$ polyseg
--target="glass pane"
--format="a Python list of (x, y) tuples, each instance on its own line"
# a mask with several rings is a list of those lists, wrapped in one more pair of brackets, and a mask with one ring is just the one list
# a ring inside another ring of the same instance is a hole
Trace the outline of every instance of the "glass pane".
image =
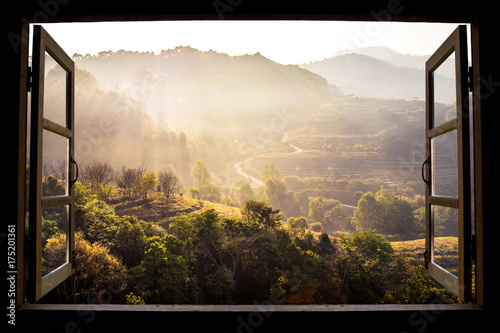
[(67, 126), (66, 119), (66, 82), (67, 72), (46, 52), (45, 63), (44, 99), (44, 118), (48, 119), (57, 123), (62, 126)]
[(457, 144), (457, 131), (454, 130), (432, 139), (431, 144), (433, 166), (433, 179), (432, 194), (445, 196), (458, 197), (458, 177)]
[(42, 185), (42, 194), (44, 197), (58, 195), (63, 195), (67, 193), (67, 185), (68, 157), (68, 139), (66, 138), (46, 130), (43, 130), (43, 151), (42, 170), (43, 174)]
[(68, 249), (66, 238), (67, 240), (67, 236), (69, 211), (68, 206), (61, 206), (45, 209), (43, 210), (42, 215), (42, 277), (56, 269), (60, 266), (68, 262), (67, 248)]
[(433, 72), (434, 90), (434, 104), (433, 127), (435, 127), (444, 123), (457, 117), (456, 104), (456, 95), (455, 72), (455, 63), (454, 52)]
[(440, 266), (456, 276), (458, 275), (458, 209), (440, 206), (432, 206), (432, 215), (434, 230), (434, 263)]

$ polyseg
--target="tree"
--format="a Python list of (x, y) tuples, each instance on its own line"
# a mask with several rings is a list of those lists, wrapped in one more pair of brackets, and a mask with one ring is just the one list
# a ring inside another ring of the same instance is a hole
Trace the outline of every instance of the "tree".
[(401, 238), (406, 238), (414, 234), (417, 230), (412, 206), (410, 202), (402, 197), (395, 195), (388, 189), (382, 189), (377, 192), (375, 196), (370, 192), (364, 194), (358, 202), (358, 206), (354, 214), (352, 221), (358, 231), (369, 229), (374, 229), (386, 235), (397, 235)]
[(189, 162), (189, 152), (187, 146), (187, 139), (186, 135), (182, 130), (179, 134), (178, 140), (179, 148), (179, 153), (181, 160), (182, 163), (187, 166)]
[(297, 196), (298, 202), (297, 206), (300, 212), (300, 215), (307, 215), (309, 211), (309, 199), (308, 195), (306, 191), (300, 191)]
[(146, 249), (141, 264), (135, 267), (130, 271), (136, 288), (142, 296), (146, 303), (161, 304), (181, 304), (187, 302), (188, 278), (188, 268), (186, 262), (182, 256), (169, 251), (166, 239), (158, 238), (151, 239), (153, 240), (148, 239)]
[(385, 294), (386, 286), (385, 282), (390, 271), (390, 264), (393, 259), (393, 250), (391, 244), (381, 235), (376, 233), (372, 230), (366, 230), (366, 231), (355, 233), (351, 238), (344, 236), (340, 238), (342, 253), (335, 258), (344, 287), (347, 291), (349, 299), (349, 303), (359, 303), (363, 304), (380, 302)]
[(171, 165), (170, 170), (164, 171), (160, 171), (158, 174), (158, 182), (160, 187), (166, 198), (168, 204), (169, 197), (179, 190), (181, 186), (180, 183), (180, 179)]
[(333, 230), (338, 230), (343, 231), (352, 230), (352, 226), (347, 208), (339, 205), (333, 208), (325, 214), (325, 221), (324, 225), (330, 225)]
[(321, 222), (313, 222), (315, 223), (311, 223), (309, 227), (312, 231), (318, 232), (322, 232), (324, 230), (323, 226)]
[(203, 160), (196, 160), (195, 165), (191, 171), (191, 176), (193, 180), (194, 186), (198, 188), (199, 189), (201, 194), (203, 195), (204, 191), (209, 183), (210, 181), (210, 174), (209, 170), (207, 166)]
[(132, 191), (136, 193), (141, 196), (143, 200), (147, 200), (147, 194), (149, 190), (155, 187), (156, 181), (156, 174), (152, 171), (143, 174), (135, 180), (132, 186)]
[(42, 190), (43, 196), (47, 196), (64, 195), (65, 191), (65, 187), (63, 183), (59, 179), (52, 175), (47, 175), (49, 176), (44, 176), (42, 182)]
[(217, 184), (210, 182), (205, 186), (203, 193), (203, 199), (214, 202), (220, 202), (221, 200), (221, 188)]
[(251, 187), (248, 183), (244, 183), (246, 184), (241, 185), (239, 192), (240, 196), (240, 202), (243, 204), (245, 201), (253, 199), (254, 193), (254, 192)]
[[(86, 240), (80, 232), (75, 233), (75, 260), (77, 264), (75, 269), (75, 273), (62, 284), (58, 287), (59, 295), (63, 295), (64, 299), (63, 302), (72, 303), (107, 303), (111, 302), (111, 298), (119, 297), (126, 284), (126, 277), (127, 271), (119, 259), (110, 254), (108, 249), (100, 243), (92, 244)], [(44, 249), (45, 264), (50, 271), (56, 268), (51, 263), (58, 263), (57, 257), (64, 257), (66, 254), (66, 236), (63, 234), (58, 234), (50, 239)], [(112, 290), (112, 295), (108, 292)]]
[(58, 233), (62, 233), (62, 230), (58, 228), (57, 223), (56, 221), (47, 220), (42, 217), (42, 246), (45, 246), (46, 243), (49, 238), (51, 238)]
[(133, 267), (139, 264), (144, 251), (146, 237), (143, 229), (139, 223), (132, 223), (124, 218), (124, 219), (119, 225), (116, 232), (115, 239), (112, 249), (112, 252), (122, 259), (123, 263), (128, 267)]
[(132, 193), (132, 188), (134, 183), (138, 177), (142, 174), (141, 170), (132, 168), (126, 168), (128, 169), (123, 168), (120, 173), (117, 177), (117, 184), (118, 186), (122, 191), (125, 196), (130, 197)]
[(281, 223), (281, 215), (279, 210), (273, 210), (272, 207), (263, 202), (251, 200), (247, 200), (244, 204), (241, 210), (243, 221), (249, 224), (256, 224), (272, 228), (279, 226)]
[(383, 303), (412, 304), (428, 304), (435, 298), (434, 283), (427, 273), (423, 265), (415, 266), (411, 264), (409, 259), (404, 257), (397, 257), (392, 264), (390, 271), (391, 273), (386, 284), (386, 292), (383, 299)]
[(436, 206), (434, 209), (434, 224), (435, 236), (451, 236), (458, 237), (458, 210), (453, 208), (448, 207)]
[(323, 199), (320, 198), (312, 200), (309, 203), (310, 210), (309, 211), (309, 216), (308, 216), (312, 221), (321, 223), (324, 222), (324, 204)]
[(362, 254), (366, 261), (368, 265), (373, 266), (380, 264), (389, 264), (393, 259), (393, 255), (394, 251), (390, 242), (385, 239), (382, 235), (378, 234), (373, 230), (366, 230), (366, 231), (355, 233), (352, 237), (349, 244)]
[(192, 253), (194, 238), (195, 240), (196, 230), (194, 226), (194, 218), (188, 214), (184, 213), (179, 213), (171, 219), (174, 221), (169, 224), (169, 228), (176, 237), (184, 243), (186, 253), (185, 258), (189, 266), (191, 263)]
[(326, 191), (322, 185), (318, 184), (315, 190), (316, 194), (321, 198), (324, 196)]
[(355, 226), (357, 231), (361, 231), (367, 229), (376, 229), (382, 226), (382, 221), (381, 210), (372, 192), (367, 192), (362, 196), (358, 202), (357, 208), (354, 212), (354, 215), (352, 221)]
[(233, 296), (235, 289), (235, 282), (233, 276), (233, 272), (225, 266), (218, 266), (208, 275), (206, 284), (207, 288), (207, 292), (205, 296), (205, 302), (208, 304), (232, 304), (233, 300)]
[(99, 184), (106, 185), (113, 179), (114, 170), (108, 162), (100, 162), (95, 160), (82, 168), (82, 180), (90, 184), (93, 191), (97, 191)]
[(114, 208), (106, 204), (105, 202), (95, 199), (85, 205), (83, 211), (84, 211), (82, 227), (83, 237), (88, 241), (92, 243), (100, 242), (102, 244), (109, 247), (114, 243), (119, 219), (115, 212)]
[(281, 180), (281, 175), (278, 169), (275, 164), (271, 163), (266, 163), (262, 168), (260, 175), (260, 177), (263, 181), (267, 181), (270, 178), (274, 180)]
[(287, 202), (287, 191), (285, 186), (281, 180), (273, 178), (268, 178), (266, 181), (266, 189), (264, 194), (261, 200), (266, 202), (273, 207), (280, 208), (284, 207)]
[(300, 216), (300, 217), (293, 218), (295, 217), (290, 217), (287, 221), (288, 225), (292, 228), (297, 229), (304, 228), (302, 229), (307, 229), (309, 226), (307, 218)]
[(196, 188), (191, 188), (190, 190), (191, 196), (192, 198), (197, 199), (201, 199), (201, 195), (199, 190)]

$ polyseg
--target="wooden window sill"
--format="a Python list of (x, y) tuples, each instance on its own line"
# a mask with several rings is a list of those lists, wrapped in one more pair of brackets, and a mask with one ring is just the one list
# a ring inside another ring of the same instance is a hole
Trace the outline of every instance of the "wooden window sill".
[(19, 310), (24, 311), (87, 311), (106, 312), (110, 311), (125, 312), (228, 312), (368, 312), (391, 311), (472, 311), (482, 310), (481, 306), (474, 304), (396, 304), (366, 305), (362, 304), (336, 305), (150, 305), (104, 304), (27, 304), (20, 306)]

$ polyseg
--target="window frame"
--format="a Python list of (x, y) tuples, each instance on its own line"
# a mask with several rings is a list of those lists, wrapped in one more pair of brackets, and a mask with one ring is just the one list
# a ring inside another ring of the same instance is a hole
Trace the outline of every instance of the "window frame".
[[(30, 185), (36, 186), (30, 186), (29, 215), (29, 247), (34, 250), (29, 251), (28, 279), (29, 291), (27, 296), (30, 301), (37, 301), (71, 275), (74, 271), (74, 246), (75, 242), (74, 229), (74, 198), (73, 180), (75, 176), (73, 167), (74, 161), (74, 78), (75, 66), (72, 60), (46, 31), (38, 24), (34, 29), (31, 86), (32, 84), (31, 110)], [(67, 207), (66, 212), (67, 225), (66, 236), (66, 256), (65, 263), (42, 277), (42, 210), (54, 207)], [(65, 195), (44, 197), (42, 191), (43, 135), (45, 130), (68, 140), (66, 155), (66, 174)], [(65, 125), (59, 124), (44, 117), (45, 68), (46, 52), (66, 71), (65, 118)]]
[[(427, 175), (426, 186), (426, 209), (425, 213), (426, 247), (425, 265), (430, 275), (440, 283), (455, 294), (464, 302), (470, 302), (472, 298), (472, 267), (471, 202), (471, 194), (467, 189), (470, 185), (470, 154), (468, 154), (470, 146), (469, 137), (469, 103), (467, 45), (467, 34), (465, 25), (460, 25), (441, 45), (427, 61), (425, 70), (426, 74), (426, 152), (427, 158), (425, 162)], [(434, 262), (434, 239), (433, 206), (454, 208), (458, 210), (458, 278)], [(457, 197), (437, 195), (434, 192), (436, 174), (433, 169), (435, 162), (433, 158), (434, 144), (433, 140), (452, 131), (457, 131)], [(456, 117), (444, 123), (434, 126), (434, 71), (449, 58), (453, 52), (455, 56), (456, 104)]]
[[(477, 257), (476, 266), (476, 287), (477, 305), (464, 305), (459, 308), (454, 305), (440, 305), (439, 310), (478, 310), (482, 308), (484, 298), (482, 281), (483, 277), (482, 242), (483, 241), (481, 200), (482, 196), (481, 151), (481, 130), (480, 97), (478, 93), (474, 98), (474, 162), (476, 167), (474, 177), (475, 182), (476, 220)], [(198, 306), (159, 306), (142, 308), (142, 310), (137, 309), (132, 305), (115, 306), (93, 305), (84, 306), (80, 305), (60, 305), (24, 304), (24, 279), (18, 279), (17, 305), (24, 311), (36, 310), (59, 311), (63, 310), (74, 311), (125, 311), (200, 311)], [(19, 104), (20, 131), (19, 138), (19, 162), (23, 160), (22, 153), (26, 148), (25, 134), (26, 116), (27, 94), (23, 94), (29, 85), (26, 70), (22, 64), (27, 63), (28, 51), (28, 22), (23, 21), (21, 30), (20, 75), (19, 87), (21, 92)], [(428, 305), (409, 306), (397, 305), (390, 307), (375, 305), (338, 305), (326, 306), (324, 311), (342, 312), (361, 311), (367, 312), (390, 311), (419, 311), (432, 310), (436, 306)], [(24, 228), (24, 208), (23, 201), (25, 196), (25, 176), (23, 172), (18, 172), (18, 198), (23, 198), (23, 200), (18, 200), (17, 254), (18, 262), (24, 262), (25, 253), (23, 244), (25, 239)], [(479, 67), (478, 31), (477, 21), (473, 21), (471, 28), (472, 32), (473, 64), (474, 71), (473, 86), (478, 92), (481, 85)], [(129, 20), (134, 21), (145, 17), (108, 16), (104, 19), (97, 16), (90, 18), (85, 18), (85, 21)], [(347, 16), (321, 15), (320, 19), (345, 20)], [(262, 311), (262, 305), (250, 305), (245, 308), (249, 311)], [(318, 311), (322, 306), (309, 306), (307, 310), (297, 310), (300, 311)], [(416, 18), (408, 19), (392, 17), (392, 21), (414, 21)], [(419, 21), (429, 21), (438, 22), (442, 20), (438, 18), (426, 19), (422, 17)], [(161, 16), (153, 19), (171, 19), (171, 16)], [(231, 311), (220, 307), (212, 311)], [(53, 22), (60, 21), (67, 21), (68, 19), (63, 19), (54, 18)], [(349, 19), (356, 20), (360, 16), (352, 15)], [(298, 19), (310, 18), (310, 16), (297, 16)], [(18, 272), (20, 277), (24, 269), (19, 267)], [(452, 21), (467, 22), (462, 19), (453, 19)], [(79, 21), (74, 16), (69, 21)], [(261, 19), (269, 19), (264, 14)], [(274, 307), (268, 311), (274, 311), (278, 309)], [(373, 16), (367, 20), (374, 20)], [(186, 19), (185, 15), (180, 19)], [(256, 19), (255, 14), (251, 18)], [(214, 19), (212, 16), (207, 19)]]

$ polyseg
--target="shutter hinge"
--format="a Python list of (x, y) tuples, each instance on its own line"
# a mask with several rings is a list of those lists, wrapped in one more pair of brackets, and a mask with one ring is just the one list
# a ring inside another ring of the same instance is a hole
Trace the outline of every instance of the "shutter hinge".
[(473, 78), (473, 68), (474, 67), (470, 66), (468, 68), (468, 83), (467, 83), (469, 91), (472, 92), (473, 92), (474, 85)]
[(27, 90), (29, 92), (31, 92), (33, 82), (32, 84), (32, 67), (28, 67), (27, 74), (27, 79), (26, 77), (27, 82), (27, 86), (26, 84)]
[(425, 267), (428, 267), (428, 252), (426, 249), (423, 255), (424, 255), (425, 264)]

